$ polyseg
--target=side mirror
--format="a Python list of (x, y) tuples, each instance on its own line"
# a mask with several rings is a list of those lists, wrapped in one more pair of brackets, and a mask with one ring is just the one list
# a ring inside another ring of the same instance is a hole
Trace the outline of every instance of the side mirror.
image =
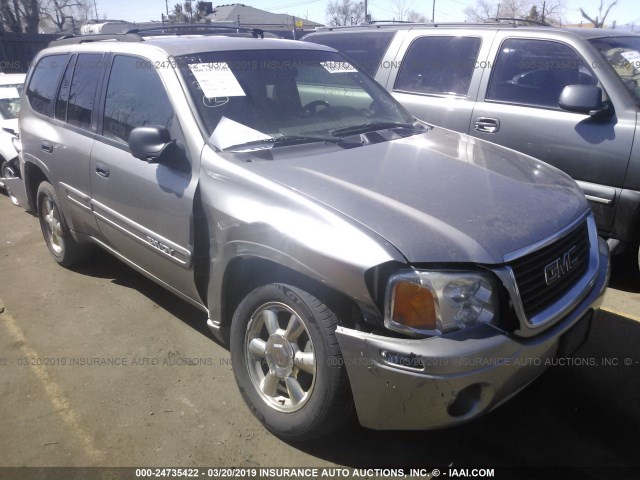
[(571, 112), (585, 114), (594, 117), (598, 117), (609, 116), (611, 113), (608, 105), (602, 101), (602, 89), (596, 86), (586, 85), (568, 85), (562, 90), (558, 104), (561, 109)]
[(135, 128), (130, 133), (128, 142), (131, 153), (134, 157), (149, 163), (162, 163), (163, 159), (172, 149), (168, 148), (175, 143), (171, 139), (169, 131), (166, 127), (156, 126), (144, 126)]

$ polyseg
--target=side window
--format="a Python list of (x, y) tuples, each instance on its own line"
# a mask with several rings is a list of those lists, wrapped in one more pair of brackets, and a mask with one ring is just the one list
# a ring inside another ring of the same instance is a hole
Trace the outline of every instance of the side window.
[(50, 55), (42, 58), (35, 67), (27, 89), (27, 98), (31, 106), (35, 111), (48, 116), (53, 116), (53, 106), (55, 97), (60, 79), (65, 68), (67, 57), (66, 55)]
[(503, 42), (493, 68), (487, 92), (486, 99), (490, 100), (534, 106), (558, 108), (559, 97), (565, 86), (574, 84), (597, 85), (596, 77), (579, 54), (567, 45), (552, 41), (524, 39), (508, 39)]
[(443, 94), (467, 96), (481, 44), (480, 38), (472, 37), (444, 37), (428, 36), (416, 39), (410, 46), (400, 68), (393, 90), (422, 94)]
[(91, 124), (91, 120), (102, 63), (102, 54), (80, 54), (75, 65), (73, 77), (69, 92), (67, 119), (68, 123), (79, 127), (89, 129)]
[(69, 97), (69, 93), (75, 60), (75, 54), (69, 64), (68, 64), (63, 77), (55, 106), (55, 118), (66, 121), (67, 115), (67, 109)]
[(383, 31), (379, 32), (368, 32), (360, 34), (341, 34), (313, 35), (307, 41), (328, 46), (334, 48), (344, 54), (358, 68), (371, 76), (375, 76), (382, 59), (389, 45), (395, 34), (393, 31)]
[(127, 142), (132, 129), (139, 126), (152, 125), (171, 127), (173, 123), (174, 115), (170, 102), (163, 85), (156, 71), (151, 68), (141, 68), (139, 65), (149, 63), (133, 57), (119, 55), (115, 57), (111, 70), (105, 104), (103, 131), (104, 136)]

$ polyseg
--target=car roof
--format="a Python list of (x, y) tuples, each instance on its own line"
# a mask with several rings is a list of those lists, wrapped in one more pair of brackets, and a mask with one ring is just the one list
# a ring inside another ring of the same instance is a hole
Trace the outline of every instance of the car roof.
[(384, 22), (349, 26), (321, 27), (304, 37), (305, 38), (319, 34), (336, 33), (370, 32), (375, 31), (421, 30), (464, 29), (485, 29), (489, 30), (516, 29), (520, 31), (525, 31), (575, 35), (587, 39), (614, 37), (639, 37), (640, 33), (610, 29), (588, 28), (572, 28), (535, 25), (524, 25), (513, 22), (488, 22), (484, 23), (466, 22), (444, 23), (433, 23)]
[(290, 40), (270, 38), (260, 38), (214, 35), (170, 35), (142, 37), (135, 35), (125, 34), (117, 35), (93, 35), (84, 37), (80, 36), (51, 43), (48, 50), (52, 52), (119, 52), (128, 51), (141, 53), (150, 48), (164, 52), (168, 56), (178, 56), (213, 51), (256, 50), (298, 50), (302, 49), (309, 50), (334, 51), (329, 47)]

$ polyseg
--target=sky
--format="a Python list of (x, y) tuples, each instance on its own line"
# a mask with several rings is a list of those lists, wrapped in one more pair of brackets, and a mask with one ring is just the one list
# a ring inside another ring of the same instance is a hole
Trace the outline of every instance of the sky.
[[(99, 17), (102, 18), (105, 13), (108, 19), (118, 19), (136, 22), (154, 20), (160, 20), (161, 13), (165, 12), (165, 1), (168, 1), (169, 9), (180, 0), (95, 0)], [(326, 17), (325, 13), (328, 0), (269, 0), (217, 1), (213, 0), (214, 5), (223, 4), (240, 3), (276, 13), (286, 13), (321, 23), (325, 23)], [(435, 22), (465, 21), (464, 11), (467, 6), (475, 4), (475, 0), (435, 0)], [(640, 3), (636, 0), (619, 0), (607, 18), (607, 24), (616, 19), (618, 25), (635, 24), (640, 26)], [(579, 9), (581, 7), (592, 17), (598, 14), (600, 0), (563, 0), (566, 6), (565, 17), (568, 23), (578, 23), (582, 20)], [(368, 0), (369, 11), (375, 19), (388, 20), (394, 18), (394, 0)], [(432, 0), (404, 0), (409, 7), (430, 18), (432, 9)], [(604, 0), (606, 6), (612, 0)]]

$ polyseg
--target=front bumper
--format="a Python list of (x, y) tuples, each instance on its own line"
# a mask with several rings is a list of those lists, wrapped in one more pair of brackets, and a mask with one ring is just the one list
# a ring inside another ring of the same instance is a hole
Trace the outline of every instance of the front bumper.
[(466, 422), (491, 410), (510, 398), (544, 372), (553, 358), (570, 354), (586, 337), (592, 316), (600, 306), (609, 277), (609, 252), (605, 241), (599, 240), (599, 264), (595, 282), (591, 290), (578, 305), (553, 326), (531, 338), (519, 338), (508, 335), (489, 325), (483, 325), (446, 336), (417, 340), (393, 338), (366, 333), (342, 327), (337, 327), (336, 334), (348, 373), (359, 420), (364, 427), (381, 430), (403, 429), (410, 430), (443, 428)]

